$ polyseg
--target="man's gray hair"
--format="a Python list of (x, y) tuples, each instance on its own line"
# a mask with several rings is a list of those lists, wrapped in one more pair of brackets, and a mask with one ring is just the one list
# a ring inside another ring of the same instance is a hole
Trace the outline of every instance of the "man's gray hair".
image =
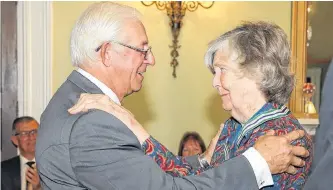
[(284, 104), (288, 101), (294, 86), (294, 76), (289, 72), (290, 56), (290, 47), (285, 33), (278, 25), (261, 21), (259, 22), (246, 22), (232, 30), (225, 33), (210, 43), (207, 51), (205, 55), (205, 63), (214, 73), (213, 65), (214, 57), (216, 52), (223, 49), (227, 43), (228, 44), (229, 52), (234, 52), (238, 55), (236, 60), (240, 68), (245, 75), (255, 79), (259, 88), (265, 96), (267, 101), (280, 104)]
[(134, 8), (127, 6), (115, 3), (109, 2), (100, 2), (92, 5), (86, 10), (84, 12), (77, 21), (72, 31), (71, 36), (71, 42), (70, 42), (72, 62), (73, 66), (78, 66), (84, 62), (88, 62), (90, 63), (96, 61), (98, 57), (98, 53), (94, 50), (105, 42), (113, 40), (119, 37), (120, 33), (125, 31), (121, 31), (123, 25), (125, 20), (129, 20), (140, 21), (141, 14)]

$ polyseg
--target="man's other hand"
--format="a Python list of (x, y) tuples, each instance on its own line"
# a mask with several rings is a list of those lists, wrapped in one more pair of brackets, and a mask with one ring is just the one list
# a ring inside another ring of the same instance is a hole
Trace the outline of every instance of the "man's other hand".
[(40, 190), (41, 188), (40, 180), (36, 167), (35, 163), (33, 166), (32, 164), (32, 168), (28, 167), (26, 173), (26, 180), (32, 185), (32, 189), (35, 190)]
[(295, 174), (298, 170), (294, 167), (303, 167), (305, 163), (301, 157), (305, 158), (309, 156), (309, 152), (303, 147), (299, 146), (292, 146), (290, 143), (295, 140), (303, 137), (305, 133), (303, 130), (296, 130), (284, 135), (276, 136), (274, 135), (274, 131), (270, 131), (266, 133), (266, 135), (260, 137), (255, 144), (254, 147), (265, 159), (269, 167), (272, 174), (282, 173), (283, 172), (287, 172), (291, 174)]

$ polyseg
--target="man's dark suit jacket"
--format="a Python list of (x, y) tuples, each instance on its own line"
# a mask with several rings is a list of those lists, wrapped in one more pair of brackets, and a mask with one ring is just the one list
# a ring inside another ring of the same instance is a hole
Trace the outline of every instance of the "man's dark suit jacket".
[(324, 83), (322, 94), (321, 104), (320, 108), (319, 117), (320, 126), (316, 131), (315, 142), (315, 146), (314, 161), (312, 165), (312, 173), (309, 178), (305, 186), (304, 190), (333, 190), (333, 60), (332, 60), (329, 67)]
[(18, 156), (15, 157), (5, 161), (1, 162), (1, 190), (19, 190), (21, 189), (20, 162), (20, 157)]

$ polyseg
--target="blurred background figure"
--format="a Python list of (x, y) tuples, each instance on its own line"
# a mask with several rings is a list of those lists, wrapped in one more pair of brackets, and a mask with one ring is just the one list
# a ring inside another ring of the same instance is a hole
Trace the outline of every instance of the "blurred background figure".
[(178, 155), (181, 156), (191, 156), (195, 155), (200, 154), (206, 151), (206, 147), (204, 142), (200, 135), (196, 132), (186, 132), (183, 136), (180, 142), (179, 147)]
[(13, 144), (19, 149), (20, 155), (17, 156), (5, 161), (1, 162), (1, 190), (37, 190), (41, 189), (39, 176), (36, 168), (35, 159), (35, 149), (37, 133), (38, 128), (40, 124), (32, 117), (28, 116), (24, 116), (15, 119), (12, 126), (12, 134), (11, 139)]

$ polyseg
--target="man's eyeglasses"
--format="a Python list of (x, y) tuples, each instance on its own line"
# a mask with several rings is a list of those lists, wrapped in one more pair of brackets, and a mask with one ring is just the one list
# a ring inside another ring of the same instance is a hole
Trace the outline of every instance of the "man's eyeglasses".
[[(117, 44), (118, 44), (131, 49), (144, 54), (144, 59), (147, 60), (148, 56), (151, 52), (151, 46), (150, 46), (146, 49), (144, 49), (140, 48), (125, 44), (120, 42), (114, 41), (109, 41)], [(99, 46), (99, 47), (94, 50), (97, 52), (101, 49), (102, 45)]]
[(33, 129), (35, 130), (28, 131), (24, 131), (17, 133), (15, 133), (15, 136), (26, 137), (30, 135), (36, 135), (37, 133), (37, 129)]

